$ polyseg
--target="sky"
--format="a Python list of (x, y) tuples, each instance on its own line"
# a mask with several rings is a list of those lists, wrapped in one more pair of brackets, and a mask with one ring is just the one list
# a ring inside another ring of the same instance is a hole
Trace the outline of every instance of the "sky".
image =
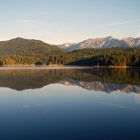
[(39, 39), (51, 44), (61, 44), (67, 42), (79, 42), (89, 38), (97, 38), (101, 37), (112, 36), (116, 38), (121, 38), (129, 36), (136, 37), (140, 36), (140, 0), (0, 0), (0, 40), (5, 40), (13, 38), (20, 37), (32, 39)]

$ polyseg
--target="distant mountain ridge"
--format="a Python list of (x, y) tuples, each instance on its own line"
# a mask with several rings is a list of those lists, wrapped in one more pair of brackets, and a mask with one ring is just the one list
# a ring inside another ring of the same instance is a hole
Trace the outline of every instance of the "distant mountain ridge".
[(136, 47), (140, 47), (140, 37), (135, 38), (131, 37), (124, 38), (120, 40), (112, 37), (110, 36), (108, 37), (102, 38), (88, 39), (78, 43), (65, 43), (61, 45), (52, 45), (44, 42), (40, 40), (30, 39), (25, 39), (20, 37), (5, 41), (0, 41), (0, 55), (30, 55), (30, 53), (37, 55), (40, 54), (46, 54), (54, 52), (61, 52), (65, 50), (69, 52), (71, 52), (80, 49), (95, 48), (93, 49), (111, 48), (116, 47), (125, 48)]
[(123, 40), (128, 43), (131, 47), (140, 47), (140, 37), (136, 38), (128, 37), (129, 38), (124, 38)]
[(118, 47), (123, 48), (136, 47), (140, 47), (140, 38), (138, 37), (139, 38), (134, 38), (130, 37), (126, 38), (120, 40), (112, 37), (110, 36), (108, 37), (102, 38), (98, 38), (85, 40), (79, 43), (71, 43), (67, 44), (59, 45), (59, 47), (65, 49), (66, 51), (70, 51), (68, 52), (74, 51), (78, 49), (93, 48), (95, 49), (108, 48)]

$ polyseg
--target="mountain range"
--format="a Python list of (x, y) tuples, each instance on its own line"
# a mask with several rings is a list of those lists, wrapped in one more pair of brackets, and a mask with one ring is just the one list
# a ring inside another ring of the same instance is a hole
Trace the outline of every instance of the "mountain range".
[(136, 47), (140, 47), (140, 40), (139, 36), (138, 38), (126, 37), (128, 38), (118, 39), (114, 38), (110, 36), (108, 37), (102, 38), (88, 39), (78, 43), (67, 43), (60, 45), (57, 46), (61, 48), (62, 48), (69, 52), (74, 51), (79, 49), (92, 48), (96, 49), (109, 48), (118, 47), (123, 48)]
[(51, 54), (55, 52), (61, 52), (63, 53), (65, 51), (71, 52), (80, 49), (95, 48), (93, 49), (111, 48), (116, 47), (125, 48), (136, 47), (140, 47), (140, 37), (136, 38), (129, 37), (121, 39), (117, 39), (110, 36), (108, 37), (102, 38), (88, 39), (78, 43), (65, 43), (61, 45), (52, 45), (39, 40), (31, 39), (25, 39), (20, 37), (5, 41), (0, 41), (0, 55), (38, 55)]

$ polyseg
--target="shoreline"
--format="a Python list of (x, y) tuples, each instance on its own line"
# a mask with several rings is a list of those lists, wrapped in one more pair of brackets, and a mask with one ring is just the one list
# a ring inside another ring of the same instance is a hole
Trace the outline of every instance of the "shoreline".
[(47, 69), (51, 69), (49, 70), (54, 69), (85, 69), (89, 68), (89, 69), (93, 67), (85, 66), (77, 66), (63, 65), (38, 65), (40, 66), (34, 65), (2, 65), (4, 66), (0, 66), (0, 70), (7, 70), (5, 69), (10, 70), (18, 70), (22, 69), (25, 70), (40, 69), (45, 69), (43, 70)]
[(136, 67), (122, 66), (85, 66), (71, 65), (38, 65), (30, 64), (32, 65), (24, 64), (26, 65), (22, 64), (17, 64), (19, 65), (4, 65), (0, 66), (0, 69), (8, 68), (11, 69), (9, 68), (13, 69), (15, 68), (19, 69), (17, 68), (21, 69), (19, 68), (27, 69), (25, 68), (34, 69), (32, 68), (39, 69), (47, 69), (45, 68), (50, 69), (71, 69), (69, 68), (73, 69), (76, 68), (74, 69), (87, 68), (105, 68), (120, 69), (140, 69), (140, 67)]

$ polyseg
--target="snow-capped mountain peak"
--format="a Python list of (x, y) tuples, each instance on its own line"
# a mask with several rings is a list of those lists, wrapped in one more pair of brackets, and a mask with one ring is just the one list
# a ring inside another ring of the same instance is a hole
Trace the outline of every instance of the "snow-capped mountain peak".
[(106, 48), (119, 47), (124, 48), (131, 47), (135, 47), (140, 46), (140, 38), (130, 38), (120, 39), (122, 40), (114, 38), (110, 36), (103, 38), (88, 39), (83, 41), (79, 43), (66, 43), (62, 45), (59, 45), (59, 47), (63, 48), (68, 51), (73, 51), (79, 49), (92, 48), (97, 49)]

